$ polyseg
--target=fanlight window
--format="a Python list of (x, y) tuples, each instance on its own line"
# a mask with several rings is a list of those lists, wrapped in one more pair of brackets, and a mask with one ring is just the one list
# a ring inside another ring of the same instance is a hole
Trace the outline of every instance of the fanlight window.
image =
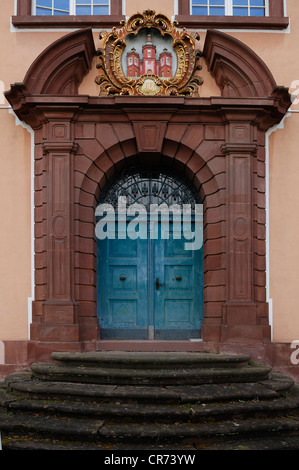
[(161, 204), (166, 203), (168, 207), (174, 204), (181, 206), (189, 204), (193, 210), (196, 204), (201, 204), (199, 196), (193, 187), (191, 187), (189, 182), (174, 174), (167, 174), (159, 171), (147, 170), (125, 171), (120, 177), (113, 179), (105, 188), (101, 195), (99, 202), (110, 204), (116, 209), (120, 197), (126, 197), (127, 206), (136, 203), (141, 204), (148, 209), (151, 204)]

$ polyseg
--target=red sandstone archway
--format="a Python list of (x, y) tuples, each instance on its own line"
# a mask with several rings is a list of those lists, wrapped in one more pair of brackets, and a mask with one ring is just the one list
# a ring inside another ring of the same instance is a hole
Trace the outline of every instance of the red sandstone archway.
[(108, 180), (120, 169), (138, 163), (174, 167), (187, 176), (199, 190), (205, 209), (205, 307), (203, 333), (205, 341), (222, 342), (248, 341), (262, 343), (270, 340), (265, 288), (265, 131), (282, 119), (291, 103), (288, 90), (277, 86), (267, 67), (247, 46), (223, 33), (208, 31), (203, 55), (209, 69), (222, 91), (222, 96), (217, 98), (151, 97), (91, 97), (78, 95), (78, 85), (90, 68), (95, 51), (91, 30), (80, 30), (57, 41), (39, 56), (29, 70), (22, 84), (14, 84), (6, 95), (16, 114), (35, 130), (35, 280), (36, 288), (31, 330), (32, 360), (45, 358), (53, 350), (85, 350), (99, 347), (100, 332), (96, 314), (96, 285), (94, 212), (100, 191)]
[[(219, 142), (218, 147), (206, 143), (204, 139), (203, 127), (185, 125), (182, 129), (177, 126), (168, 125), (169, 137), (164, 139), (162, 152), (157, 154), (150, 154), (151, 161), (151, 167), (177, 170), (180, 174), (185, 175), (197, 188), (204, 205), (205, 230), (208, 234), (208, 238), (205, 243), (206, 253), (206, 264), (210, 266), (208, 278), (205, 285), (206, 301), (206, 312), (208, 311), (211, 298), (215, 297), (214, 312), (217, 302), (219, 314), (221, 310), (221, 304), (225, 299), (220, 279), (224, 274), (225, 260), (220, 261), (224, 255), (222, 245), (224, 236), (225, 203), (221, 195), (225, 170), (224, 161)], [(144, 159), (138, 152), (136, 142), (130, 139), (122, 140), (125, 135), (124, 125), (120, 135), (118, 127), (105, 125), (105, 133), (114, 132), (120, 140), (113, 147), (109, 148), (98, 156), (92, 155), (89, 149), (89, 143), (85, 141), (84, 146), (80, 145), (81, 150), (85, 150), (84, 154), (76, 155), (75, 164), (75, 178), (76, 184), (75, 201), (76, 211), (78, 215), (76, 237), (76, 252), (80, 259), (80, 263), (76, 268), (79, 311), (83, 312), (87, 307), (86, 301), (89, 300), (89, 314), (96, 318), (96, 259), (95, 218), (90, 215), (95, 213), (101, 191), (109, 179), (117, 172), (125, 167), (136, 166), (144, 166)], [(219, 255), (219, 261), (211, 260), (213, 255)], [(183, 144), (180, 138), (181, 133), (185, 135)], [(212, 233), (214, 233), (215, 241), (211, 243)], [(88, 286), (84, 283), (88, 276), (89, 281)], [(189, 141), (194, 149), (186, 146)], [(123, 147), (127, 147), (127, 151), (124, 155)], [(87, 270), (88, 260), (92, 261)], [(101, 134), (101, 124), (97, 130)], [(213, 281), (213, 274), (218, 280)], [(216, 294), (217, 288), (222, 293)], [(127, 129), (130, 135), (130, 125)]]

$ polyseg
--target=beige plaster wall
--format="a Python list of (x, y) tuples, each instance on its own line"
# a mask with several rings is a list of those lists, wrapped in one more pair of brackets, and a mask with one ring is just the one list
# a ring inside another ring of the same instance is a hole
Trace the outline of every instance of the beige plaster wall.
[(31, 165), (30, 158), (30, 134), (20, 126), (16, 126), (14, 116), (8, 113), (8, 110), (0, 109), (0, 219), (1, 223), (0, 240), (0, 340), (20, 340), (27, 338), (28, 320), (28, 299), (31, 295), (31, 235), (30, 230), (31, 212), (30, 189), (30, 169)]
[[(0, 94), (0, 218), (1, 222), (0, 241), (0, 340), (19, 340), (28, 338), (28, 299), (31, 295), (31, 209), (30, 202), (31, 152), (30, 135), (26, 129), (16, 125), (14, 117), (3, 107), (8, 104)], [(299, 216), (299, 159), (297, 155), (297, 138), (299, 126), (299, 113), (292, 112), (284, 121), (284, 128), (273, 132), (269, 138), (269, 229), (270, 277), (269, 294), (273, 304), (273, 333), (275, 341), (288, 342), (299, 338), (299, 320), (297, 302), (297, 296), (299, 276), (299, 249), (298, 244)], [(10, 27), (10, 18), (14, 13), (14, 0), (6, 0), (1, 3), (0, 28), (0, 62), (1, 66), (0, 89), (8, 89), (11, 83), (22, 81), (27, 70), (38, 54), (54, 41), (71, 31), (17, 31)], [(299, 70), (297, 48), (299, 41), (299, 17), (298, 0), (287, 0), (287, 13), (291, 19), (290, 29), (286, 32), (253, 32), (229, 31), (228, 33), (239, 39), (249, 46), (265, 61), (279, 85), (291, 87), (293, 81), (299, 80)], [(163, 0), (163, 6), (159, 0), (151, 0), (150, 5), (146, 1), (126, 0), (126, 16), (150, 8), (174, 17), (174, 0)], [(94, 79), (96, 75), (96, 57), (93, 69), (80, 85), (80, 93), (96, 95), (98, 91)], [(219, 90), (210, 76), (203, 61), (202, 75), (205, 81), (201, 91), (202, 96), (219, 95)], [(99, 47), (99, 31), (94, 31), (95, 45)], [(203, 47), (205, 35), (204, 30), (201, 34), (200, 46)], [(292, 110), (299, 111), (299, 105), (293, 105)]]
[(298, 293), (299, 273), (299, 245), (298, 241), (299, 227), (299, 169), (298, 144), (299, 114), (292, 114), (284, 120), (284, 128), (278, 130), (270, 136), (269, 167), (269, 230), (270, 234), (269, 249), (270, 296), (273, 303), (273, 337), (276, 342), (287, 342), (299, 339)]
[(151, 9), (157, 12), (157, 13), (161, 13), (166, 14), (171, 19), (174, 15), (174, 0), (150, 0), (150, 2), (142, 0), (138, 1), (139, 0), (126, 0), (126, 13), (125, 11), (126, 16), (130, 16), (137, 12), (141, 12), (147, 9)]

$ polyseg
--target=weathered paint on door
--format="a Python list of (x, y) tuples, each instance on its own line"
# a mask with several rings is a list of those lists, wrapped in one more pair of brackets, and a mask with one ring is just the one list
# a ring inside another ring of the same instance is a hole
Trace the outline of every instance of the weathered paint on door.
[(155, 339), (184, 339), (194, 337), (200, 337), (200, 330), (203, 314), (203, 249), (197, 250), (185, 250), (186, 239), (182, 236), (178, 239), (174, 238), (172, 230), (170, 226), (169, 240), (160, 238), (154, 241), (154, 275), (155, 279), (154, 316)]
[(178, 339), (199, 338), (203, 312), (203, 246), (198, 250), (186, 250), (184, 237), (178, 238), (173, 236), (172, 226), (170, 223), (169, 239), (162, 239), (160, 229), (158, 238), (136, 239), (124, 238), (98, 240), (98, 312), (101, 329), (101, 339)]

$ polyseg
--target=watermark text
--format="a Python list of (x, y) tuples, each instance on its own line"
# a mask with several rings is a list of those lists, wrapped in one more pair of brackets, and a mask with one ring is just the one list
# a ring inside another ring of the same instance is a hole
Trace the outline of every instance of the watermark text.
[(103, 203), (99, 205), (96, 210), (96, 216), (98, 220), (96, 226), (96, 236), (99, 240), (110, 239), (124, 239), (128, 238), (132, 240), (141, 239), (171, 239), (185, 239), (184, 250), (198, 250), (202, 247), (203, 241), (203, 206), (197, 203), (192, 211), (191, 204), (185, 204), (181, 206), (177, 204), (168, 205), (165, 203), (159, 204), (151, 204), (149, 208), (136, 203), (127, 206), (127, 199), (124, 195), (118, 198), (116, 210), (112, 204)]

